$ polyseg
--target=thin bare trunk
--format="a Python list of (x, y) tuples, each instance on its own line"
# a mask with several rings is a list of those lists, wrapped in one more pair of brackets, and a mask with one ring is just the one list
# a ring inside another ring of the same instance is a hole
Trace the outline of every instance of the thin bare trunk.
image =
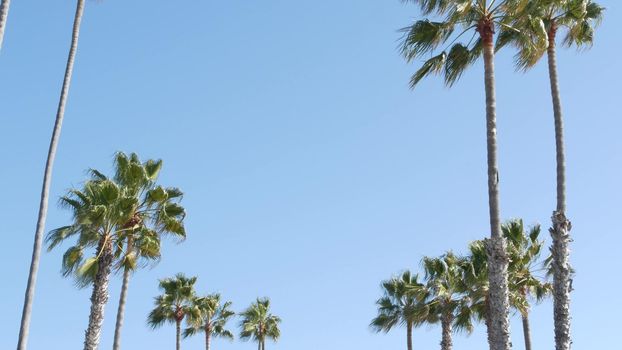
[(176, 320), (176, 350), (180, 350), (181, 348), (181, 320), (177, 319), (179, 320)]
[(210, 350), (211, 344), (211, 331), (208, 326), (205, 331), (205, 335), (206, 339), (205, 340), (206, 350)]
[(508, 260), (506, 253), (504, 236), (501, 234), (499, 200), (499, 175), (497, 163), (497, 137), (496, 114), (493, 35), (494, 31), (492, 20), (483, 20), (478, 27), (483, 43), (483, 51), (485, 71), (485, 83), (486, 105), (488, 186), (491, 238), (487, 243), (489, 282), (489, 298), (490, 312), (487, 316), (490, 323), (489, 345), (491, 350), (509, 350), (511, 346), (509, 335), (510, 331), (509, 324), (508, 276), (507, 272)]
[(412, 336), (413, 326), (412, 322), (408, 322), (407, 325), (407, 348), (408, 350), (412, 350), (413, 349), (412, 344)]
[(452, 329), (453, 317), (451, 313), (445, 313), (441, 319), (442, 333), (441, 350), (451, 350), (453, 345), (452, 340), (452, 335), (453, 331)]
[(52, 171), (58, 143), (60, 136), (64, 115), (73, 69), (78, 43), (80, 25), (84, 10), (84, 0), (78, 0), (73, 27), (72, 39), (62, 88), (55, 122), (47, 157), (43, 180), (43, 184), (42, 188), (32, 256), (23, 309), (17, 348), (19, 350), (26, 350), (32, 311), (32, 306), (34, 298), (36, 281), (38, 270), (48, 205), (49, 192), (52, 175)]
[(523, 334), (524, 336), (525, 350), (532, 350), (531, 339), (530, 325), (529, 322), (528, 313), (526, 313), (522, 315)]
[(553, 271), (554, 323), (556, 350), (569, 350), (571, 345), (570, 323), (571, 323), (570, 310), (571, 270), (569, 259), (570, 251), (569, 247), (570, 239), (571, 222), (566, 218), (565, 181), (565, 158), (563, 128), (563, 119), (561, 101), (558, 82), (555, 44), (556, 30), (556, 24), (552, 23), (549, 33), (549, 44), (547, 53), (549, 70), (550, 84), (554, 113), (556, 146), (557, 198), (557, 206), (552, 216), (552, 226), (549, 231), (552, 237), (552, 259)]
[(2, 47), (4, 34), (6, 26), (10, 4), (10, 0), (1, 0), (0, 7), (0, 50)]
[(121, 347), (121, 330), (123, 325), (125, 308), (131, 273), (130, 269), (126, 268), (124, 269), (123, 280), (122, 285), (117, 314), (115, 329), (113, 346), (113, 350), (119, 350)]
[(109, 237), (102, 237), (98, 249), (100, 256), (98, 260), (98, 267), (93, 284), (93, 290), (91, 298), (91, 304), (88, 327), (85, 333), (84, 350), (97, 350), (99, 345), (101, 334), (101, 329), (103, 324), (105, 307), (108, 300), (108, 287), (110, 274), (113, 260), (112, 245)]

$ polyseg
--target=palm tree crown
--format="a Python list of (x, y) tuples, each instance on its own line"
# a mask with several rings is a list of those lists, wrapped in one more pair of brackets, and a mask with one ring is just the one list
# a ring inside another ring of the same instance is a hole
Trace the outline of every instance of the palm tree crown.
[(404, 271), (399, 277), (394, 277), (382, 283), (382, 288), (384, 292), (384, 296), (377, 300), (378, 314), (372, 321), (370, 325), (375, 332), (387, 332), (397, 326), (404, 326), (407, 330), (407, 348), (412, 350), (412, 329), (427, 322), (436, 322), (435, 315), (430, 312), (429, 306), (426, 302), (428, 291), (425, 285), (419, 281), (419, 276), (408, 271)]
[(530, 0), (524, 2), (515, 15), (507, 18), (508, 26), (502, 28), (496, 43), (497, 49), (509, 44), (517, 48), (518, 52), (515, 57), (516, 67), (520, 70), (527, 70), (533, 67), (542, 57), (550, 46), (554, 46), (557, 33), (560, 28), (566, 29), (563, 44), (568, 47), (573, 46), (580, 48), (593, 45), (595, 27), (601, 23), (605, 9), (596, 2), (589, 0), (558, 0), (546, 1)]
[(160, 280), (159, 287), (163, 293), (155, 298), (155, 307), (149, 314), (147, 320), (148, 325), (154, 329), (161, 327), (165, 323), (175, 324), (176, 328), (176, 349), (181, 350), (181, 324), (185, 317), (192, 314), (197, 311), (192, 302), (195, 297), (194, 285), (197, 279), (196, 277), (186, 277), (183, 273), (179, 273), (173, 278), (168, 278)]
[(423, 78), (431, 74), (443, 74), (445, 83), (449, 86), (453, 85), (462, 75), (464, 71), (483, 55), (483, 44), (492, 44), (496, 26), (504, 28), (508, 26), (507, 22), (519, 11), (521, 0), (485, 1), (477, 0), (401, 0), (405, 2), (411, 2), (419, 5), (422, 13), (426, 15), (437, 15), (439, 20), (422, 19), (401, 30), (404, 34), (401, 47), (401, 53), (408, 62), (420, 59), (428, 55), (433, 56), (426, 60), (411, 78), (411, 87), (415, 87)]
[(195, 295), (194, 287), (197, 277), (186, 277), (184, 274), (180, 273), (173, 278), (168, 278), (160, 280), (159, 287), (163, 294), (155, 298), (155, 307), (150, 313), (148, 317), (148, 324), (154, 329), (159, 327), (166, 323), (173, 323), (180, 322), (189, 314), (193, 312), (193, 306), (192, 301)]
[(452, 333), (455, 331), (465, 331), (469, 334), (473, 329), (471, 309), (469, 307), (470, 298), (465, 292), (469, 289), (463, 278), (463, 267), (466, 259), (456, 256), (451, 251), (442, 256), (437, 258), (424, 257), (422, 261), (425, 272), (428, 288), (430, 291), (427, 303), (430, 307), (431, 312), (441, 321), (442, 329), (442, 335), (441, 348), (445, 350), (451, 349), (452, 345)]
[(230, 310), (231, 302), (226, 302), (221, 304), (221, 297), (218, 293), (202, 297), (195, 297), (192, 302), (194, 309), (190, 315), (188, 321), (189, 327), (184, 330), (184, 337), (192, 336), (198, 333), (204, 332), (206, 337), (206, 348), (209, 347), (210, 338), (211, 336), (224, 338), (233, 340), (233, 333), (226, 328), (226, 323), (236, 314)]
[(241, 332), (239, 337), (243, 340), (253, 340), (259, 343), (259, 350), (265, 350), (265, 339), (271, 339), (276, 342), (280, 337), (280, 332), (279, 325), (281, 321), (280, 317), (270, 314), (270, 300), (267, 298), (259, 298), (240, 314), (241, 319), (240, 324)]
[[(115, 156), (116, 174), (112, 179), (93, 169), (90, 170), (91, 177), (80, 190), (74, 189), (60, 199), (61, 206), (70, 209), (73, 214), (73, 223), (51, 231), (46, 238), (49, 251), (69, 238), (77, 237), (76, 244), (68, 249), (63, 257), (63, 272), (64, 276), (75, 275), (79, 286), (86, 286), (91, 282), (97, 270), (102, 250), (97, 251), (94, 257), (85, 258), (83, 250), (95, 247), (102, 243), (110, 247), (117, 262), (117, 267), (135, 268), (139, 257), (154, 259), (159, 258), (160, 248), (159, 234), (169, 233), (181, 237), (186, 237), (183, 222), (185, 211), (176, 201), (181, 198), (182, 192), (176, 188), (165, 188), (154, 184), (162, 164), (162, 160), (149, 160), (142, 165), (135, 153), (128, 156), (120, 152)], [(134, 243), (127, 250), (125, 243), (129, 238)]]

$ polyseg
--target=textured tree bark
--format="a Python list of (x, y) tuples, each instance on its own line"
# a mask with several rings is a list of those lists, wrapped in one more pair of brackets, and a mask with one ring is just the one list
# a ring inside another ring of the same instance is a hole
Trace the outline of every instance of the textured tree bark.
[(113, 346), (113, 350), (120, 350), (121, 346), (121, 330), (123, 325), (125, 308), (127, 296), (127, 291), (128, 291), (131, 272), (128, 268), (124, 268), (123, 280), (122, 285), (117, 314), (115, 329)]
[(210, 350), (211, 344), (211, 331), (208, 326), (208, 328), (206, 328), (205, 336), (206, 338), (205, 340), (206, 350)]
[(525, 350), (530, 350), (532, 349), (531, 340), (530, 325), (528, 316), (528, 312), (522, 315), (523, 334), (524, 336)]
[(491, 350), (509, 350), (511, 346), (509, 335), (510, 331), (509, 324), (508, 275), (507, 276), (508, 259), (506, 255), (505, 240), (501, 233), (499, 201), (499, 181), (497, 161), (497, 139), (494, 65), (493, 24), (491, 19), (487, 19), (480, 22), (478, 29), (483, 41), (483, 50), (485, 73), (486, 114), (487, 136), (487, 153), (489, 208), (490, 215), (491, 237), (487, 245), (489, 277), (489, 298), (490, 312), (487, 316), (490, 323), (489, 345)]
[(78, 0), (74, 21), (71, 45), (70, 49), (56, 117), (48, 152), (44, 174), (37, 222), (30, 268), (26, 290), (17, 348), (19, 350), (26, 350), (33, 304), (37, 276), (47, 213), (49, 192), (51, 183), (53, 166), (64, 117), (65, 107), (67, 100), (78, 44), (80, 26), (84, 10), (84, 0)]
[(10, 0), (2, 0), (0, 4), (0, 50), (2, 47), (4, 34), (6, 26), (10, 4)]
[(552, 251), (554, 312), (554, 325), (556, 350), (569, 350), (571, 346), (571, 340), (570, 327), (571, 319), (570, 315), (571, 269), (569, 261), (570, 249), (569, 250), (571, 224), (565, 215), (566, 208), (565, 189), (565, 157), (562, 107), (558, 81), (555, 42), (557, 25), (553, 22), (549, 31), (549, 44), (547, 52), (551, 93), (554, 113), (556, 146), (557, 198), (557, 207), (552, 216), (552, 226), (549, 231), (552, 237)]
[(413, 324), (410, 322), (408, 322), (407, 325), (407, 350), (411, 350), (413, 349), (412, 342), (412, 338)]
[(104, 313), (108, 298), (108, 287), (110, 274), (113, 260), (112, 243), (108, 237), (103, 237), (100, 241), (98, 248), (100, 254), (98, 262), (98, 268), (93, 285), (93, 290), (91, 298), (91, 306), (88, 327), (85, 334), (84, 350), (97, 350), (98, 348), (101, 335), (101, 330), (104, 318)]
[(442, 333), (441, 350), (451, 350), (453, 345), (452, 340), (452, 327), (453, 317), (451, 313), (445, 313), (441, 319)]

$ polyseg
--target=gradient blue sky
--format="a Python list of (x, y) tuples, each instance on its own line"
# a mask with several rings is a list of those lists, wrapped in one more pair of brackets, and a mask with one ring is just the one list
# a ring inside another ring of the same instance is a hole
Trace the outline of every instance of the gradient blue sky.
[[(478, 63), (453, 89), (446, 89), (438, 79), (427, 80), (415, 92), (408, 90), (408, 78), (417, 67), (405, 64), (396, 52), (398, 30), (417, 16), (416, 8), (393, 1), (349, 0), (302, 2), (279, 0), (253, 1), (87, 1), (75, 73), (54, 173), (47, 230), (65, 224), (70, 216), (54, 204), (63, 191), (82, 182), (89, 166), (109, 172), (113, 153), (119, 150), (165, 159), (160, 183), (184, 189), (188, 237), (184, 244), (165, 243), (162, 262), (155, 268), (138, 272), (131, 282), (123, 341), (125, 349), (171, 349), (174, 345), (174, 326), (151, 332), (144, 323), (157, 291), (157, 279), (179, 272), (199, 276), (198, 292), (221, 292), (239, 311), (260, 295), (273, 299), (274, 312), (283, 318), (281, 341), (268, 349), (404, 349), (404, 330), (378, 336), (368, 329), (382, 280), (407, 268), (416, 270), (422, 255), (438, 255), (449, 249), (462, 253), (467, 243), (488, 234), (485, 168), (485, 133), (482, 65)], [(619, 38), (622, 15), (618, 1), (602, 1), (609, 8), (593, 49), (580, 55), (573, 51), (560, 51), (559, 68), (567, 125), (569, 215), (574, 225), (573, 262), (577, 272), (572, 308), (575, 349), (603, 349), (613, 342), (621, 306), (612, 299), (622, 285), (612, 273), (615, 254), (622, 242), (619, 232), (622, 125), (618, 107), (622, 74), (614, 65), (620, 58)], [(0, 205), (0, 228), (6, 245), (1, 256), (0, 349), (15, 348), (36, 217), (42, 172), (66, 58), (75, 1), (13, 1), (0, 62), (0, 143), (4, 199)], [(529, 223), (547, 224), (554, 205), (554, 150), (552, 117), (545, 64), (539, 64), (528, 76), (513, 72), (510, 51), (498, 55), (497, 74), (502, 217), (522, 217)], [(42, 255), (30, 340), (30, 349), (80, 349), (87, 322), (90, 290), (77, 290), (59, 274), (62, 249)], [(538, 348), (553, 348), (551, 303), (545, 303), (533, 309), (533, 336)], [(101, 349), (110, 348), (120, 282), (113, 278)], [(434, 349), (441, 338), (438, 326), (415, 331), (416, 349)], [(470, 337), (456, 336), (455, 348), (468, 350), (485, 349), (485, 330), (481, 325)], [(255, 349), (255, 344), (215, 341), (214, 349)], [(515, 349), (523, 348), (520, 324), (514, 316), (512, 326)], [(184, 349), (202, 349), (203, 340), (199, 337), (183, 342)]]

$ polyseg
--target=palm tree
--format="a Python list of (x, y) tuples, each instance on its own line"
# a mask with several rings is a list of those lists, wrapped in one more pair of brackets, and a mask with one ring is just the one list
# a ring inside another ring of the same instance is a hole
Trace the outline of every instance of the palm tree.
[(551, 285), (542, 281), (537, 275), (538, 272), (547, 269), (543, 265), (546, 261), (540, 261), (540, 253), (543, 246), (543, 242), (539, 240), (540, 230), (539, 225), (531, 227), (528, 232), (525, 231), (523, 220), (518, 219), (506, 222), (502, 226), (503, 233), (508, 243), (508, 254), (511, 260), (509, 268), (511, 296), (511, 304), (516, 310), (520, 312), (522, 320), (524, 341), (526, 350), (532, 350), (529, 319), (530, 303), (530, 298), (534, 296), (538, 303), (551, 293)]
[[(539, 262), (539, 256), (543, 242), (538, 240), (540, 230), (538, 226), (532, 227), (527, 235), (524, 230), (522, 220), (513, 220), (502, 225), (503, 234), (508, 244), (506, 248), (510, 261), (508, 269), (509, 275), (509, 300), (511, 307), (521, 314), (523, 321), (523, 332), (527, 350), (531, 348), (528, 314), (530, 310), (530, 297), (535, 297), (537, 302), (541, 300), (550, 292), (550, 285), (541, 281), (537, 276), (537, 272), (542, 269), (536, 268), (545, 262)], [(488, 270), (488, 257), (486, 251), (487, 242), (483, 239), (469, 243), (469, 256), (462, 264), (463, 278), (467, 287), (467, 294), (471, 301), (470, 310), (474, 318), (485, 323), (490, 329), (490, 300)]]
[(1, 49), (3, 41), (4, 34), (7, 21), (8, 13), (10, 5), (10, 0), (1, 0), (0, 5), (0, 49)]
[(176, 349), (181, 350), (181, 324), (185, 317), (194, 312), (194, 306), (192, 302), (195, 296), (194, 285), (197, 279), (196, 277), (186, 277), (183, 273), (179, 273), (173, 278), (169, 278), (160, 280), (159, 287), (163, 292), (163, 294), (155, 298), (155, 308), (149, 313), (147, 323), (154, 329), (161, 327), (164, 323), (174, 323), (176, 326)]
[(452, 350), (452, 335), (454, 331), (465, 331), (469, 333), (473, 330), (472, 317), (471, 311), (469, 303), (470, 299), (466, 293), (468, 286), (464, 283), (462, 267), (465, 259), (455, 256), (453, 253), (449, 252), (438, 258), (423, 257), (422, 261), (427, 282), (427, 287), (430, 292), (427, 303), (431, 311), (441, 321), (442, 333), (441, 350)]
[[(128, 255), (122, 252), (123, 244), (127, 239), (135, 234), (143, 252), (153, 251), (155, 246), (159, 244), (148, 232), (175, 232), (183, 234), (184, 209), (177, 204), (169, 201), (169, 193), (181, 195), (179, 190), (173, 188), (169, 191), (160, 186), (149, 188), (138, 195), (132, 186), (109, 179), (98, 170), (90, 170), (91, 177), (85, 184), (82, 190), (73, 189), (60, 199), (60, 204), (73, 212), (73, 221), (70, 225), (61, 227), (49, 232), (46, 241), (50, 250), (69, 239), (76, 238), (76, 243), (67, 250), (63, 257), (62, 268), (63, 275), (75, 277), (79, 287), (93, 286), (89, 322), (85, 337), (84, 350), (92, 350), (98, 347), (104, 315), (104, 309), (108, 299), (108, 285), (110, 274), (116, 263), (127, 264), (132, 260)], [(152, 174), (161, 168), (161, 161), (150, 160), (142, 167), (134, 168)], [(86, 259), (84, 250), (96, 248), (94, 256)], [(137, 155), (130, 156), (137, 159)]]
[[(72, 39), (70, 48), (54, 126), (48, 152), (44, 174), (37, 222), (34, 240), (34, 243), (22, 314), (17, 350), (26, 350), (35, 291), (36, 280), (37, 276), (47, 213), (49, 192), (51, 181), (53, 166), (62, 125), (73, 69), (78, 42), (80, 26), (84, 10), (84, 0), (78, 0), (73, 26)], [(0, 45), (2, 40), (9, 4), (9, 0), (3, 0), (0, 10)]]
[(520, 16), (515, 16), (511, 25), (521, 31), (505, 30), (500, 34), (497, 46), (501, 47), (510, 42), (519, 49), (516, 61), (518, 69), (527, 70), (534, 66), (546, 52), (548, 60), (548, 66), (554, 118), (556, 147), (556, 175), (557, 185), (556, 208), (552, 216), (552, 226), (549, 230), (553, 240), (551, 252), (552, 252), (554, 311), (554, 321), (556, 350), (569, 350), (571, 345), (570, 324), (570, 299), (572, 270), (569, 260), (569, 248), (571, 223), (566, 214), (566, 201), (564, 127), (561, 98), (558, 79), (556, 51), (557, 32), (561, 28), (567, 29), (563, 43), (567, 46), (585, 47), (593, 44), (594, 27), (601, 22), (605, 9), (592, 0), (562, 0), (540, 1), (530, 0)]
[(252, 339), (258, 343), (258, 350), (265, 350), (265, 339), (271, 339), (276, 342), (280, 336), (279, 324), (282, 322), (280, 318), (270, 313), (270, 300), (267, 298), (258, 298), (252, 305), (240, 314), (241, 319), (240, 326), (241, 330), (240, 337), (243, 340), (248, 340)]
[[(121, 332), (131, 273), (140, 267), (160, 259), (160, 241), (162, 235), (171, 235), (181, 239), (185, 239), (185, 230), (182, 222), (183, 218), (183, 209), (174, 202), (182, 198), (182, 191), (170, 187), (166, 191), (166, 198), (156, 202), (150, 207), (144, 207), (136, 212), (137, 227), (124, 232), (125, 250), (122, 245), (117, 246), (115, 257), (119, 260), (115, 270), (123, 272), (123, 279), (118, 307), (114, 337), (113, 350), (119, 350), (121, 346)], [(115, 172), (114, 181), (124, 187), (129, 195), (137, 197), (141, 203), (148, 203), (147, 197), (151, 190), (156, 190), (156, 181), (162, 166), (162, 160), (150, 160), (142, 164), (137, 155), (132, 153), (129, 157), (122, 152), (118, 152), (115, 157)], [(166, 225), (160, 222), (161, 213), (167, 211), (171, 215), (171, 209), (182, 212), (175, 216), (182, 220)]]
[[(507, 18), (517, 11), (518, 5), (524, 0), (402, 0), (420, 5), (421, 11), (425, 16), (435, 14), (441, 19), (439, 21), (419, 20), (404, 30), (402, 53), (407, 61), (413, 61), (428, 54), (432, 55), (411, 78), (411, 87), (415, 86), (425, 77), (431, 74), (443, 73), (445, 82), (449, 86), (453, 85), (461, 76), (463, 72), (482, 55), (484, 62), (484, 79), (486, 102), (488, 195), (489, 204), (491, 236), (488, 249), (491, 263), (489, 264), (490, 294), (489, 302), (491, 311), (490, 315), (489, 340), (491, 350), (510, 350), (509, 327), (509, 307), (507, 273), (508, 259), (505, 252), (505, 244), (500, 225), (499, 194), (499, 179), (497, 161), (497, 136), (495, 90), (494, 57), (495, 53), (493, 44), (496, 28), (506, 26)], [(439, 53), (434, 53), (441, 44), (448, 47)], [(467, 41), (461, 42), (463, 34), (472, 33)]]
[(226, 302), (221, 305), (219, 294), (214, 294), (203, 297), (198, 297), (193, 300), (195, 311), (189, 319), (189, 327), (184, 331), (183, 336), (186, 337), (192, 336), (203, 331), (205, 335), (205, 344), (206, 350), (210, 350), (211, 342), (211, 337), (219, 337), (233, 340), (234, 336), (230, 331), (225, 328), (227, 321), (236, 314), (229, 309), (231, 302)]
[(396, 326), (405, 326), (407, 335), (407, 350), (412, 350), (412, 334), (413, 328), (421, 325), (427, 322), (435, 322), (434, 316), (430, 311), (429, 306), (426, 302), (428, 291), (423, 283), (419, 283), (419, 276), (408, 271), (404, 271), (399, 277), (394, 277), (389, 280), (382, 282), (382, 288), (384, 292), (384, 296), (376, 301), (378, 308), (378, 314), (372, 321), (370, 325), (376, 332), (388, 332)]

